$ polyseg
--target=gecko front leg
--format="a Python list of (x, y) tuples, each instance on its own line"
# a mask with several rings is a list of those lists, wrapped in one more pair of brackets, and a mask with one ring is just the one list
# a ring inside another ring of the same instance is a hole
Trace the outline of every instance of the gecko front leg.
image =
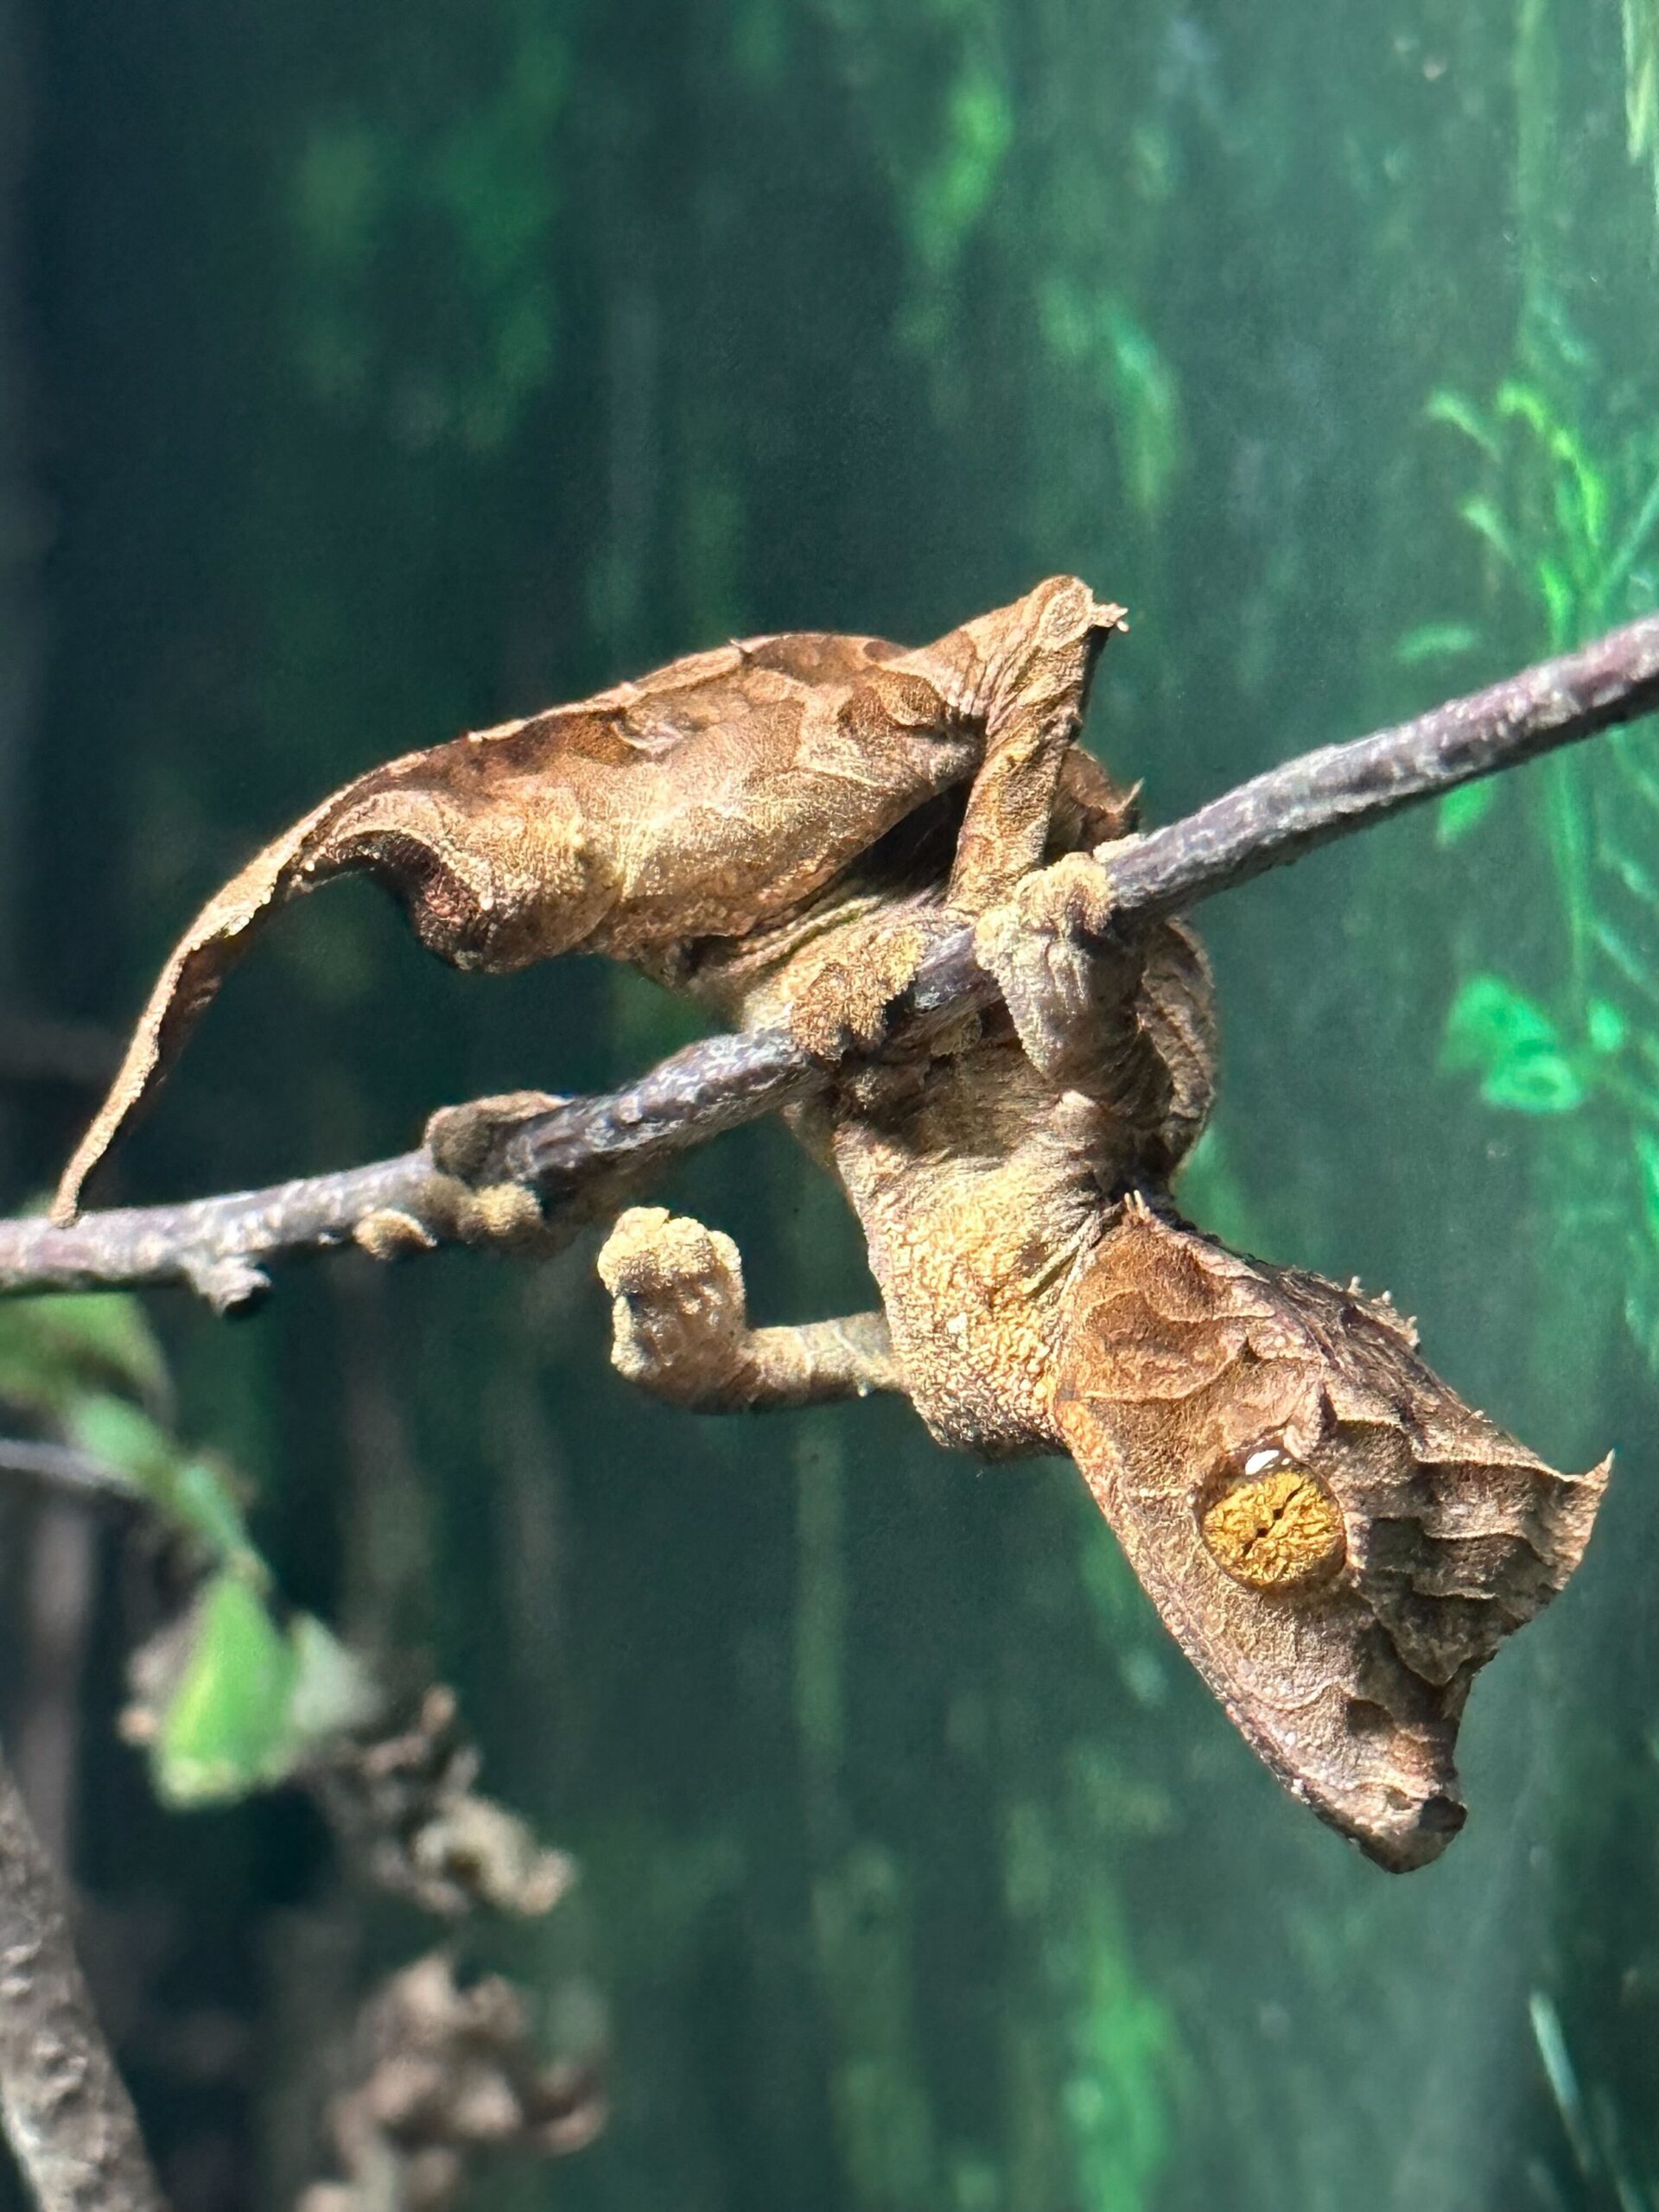
[[(1047, 578), (1020, 601), (975, 620), (897, 664), (935, 698), (940, 712), (978, 723), (983, 734), (981, 763), (972, 779), (943, 906), (930, 912), (874, 918), (860, 930), (840, 930), (820, 969), (809, 956), (792, 963), (788, 1019), (792, 1033), (817, 1058), (878, 1045), (931, 940), (1008, 897), (1041, 861), (1052, 834), (1096, 663), (1108, 637), (1126, 626), (1122, 607), (1102, 601), (1076, 576)], [(1134, 805), (1094, 765), (1073, 777), (1071, 798), (1098, 817), (1103, 802), (1120, 822)]]
[(735, 1412), (789, 1408), (905, 1389), (883, 1314), (874, 1311), (798, 1326), (749, 1328), (740, 1253), (731, 1237), (659, 1207), (635, 1207), (621, 1215), (597, 1260), (598, 1273), (613, 1300), (613, 1363), (625, 1377), (671, 1404), (693, 1412)]
[(637, 1182), (639, 1169), (626, 1161), (583, 1184), (581, 1207), (563, 1206), (550, 1218), (533, 1189), (510, 1176), (505, 1164), (506, 1147), (527, 1123), (550, 1113), (564, 1102), (556, 1095), (522, 1090), (438, 1109), (427, 1122), (423, 1141), (433, 1165), (409, 1207), (375, 1210), (357, 1222), (353, 1240), (376, 1259), (394, 1260), (451, 1241), (526, 1258), (546, 1258), (566, 1247), (577, 1227), (611, 1211)]

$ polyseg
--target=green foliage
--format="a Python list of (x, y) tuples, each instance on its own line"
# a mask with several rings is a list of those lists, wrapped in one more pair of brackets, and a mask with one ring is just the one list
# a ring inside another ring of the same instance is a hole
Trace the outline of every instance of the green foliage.
[(1063, 2108), (1073, 2143), (1080, 2202), (1126, 2209), (1149, 2204), (1171, 2156), (1172, 2086), (1180, 2076), (1180, 2044), (1174, 2018), (1135, 1970), (1119, 1908), (1108, 1885), (1090, 1883), (1077, 1901), (1081, 1921), (1075, 1951), (1084, 1975), (1083, 2001), (1078, 2010), (1074, 2070), (1062, 2090)]
[(1014, 1802), (1006, 1813), (1004, 1864), (1010, 1916), (1026, 1932), (1045, 1999), (1014, 2044), (1017, 2073), (1027, 2074), (1045, 2109), (1058, 2105), (1064, 2128), (1058, 2142), (1049, 2124), (1033, 2132), (1046, 2154), (1033, 2159), (1029, 2201), (1117, 2208), (1131, 2212), (1150, 2204), (1171, 2156), (1173, 2110), (1184, 2077), (1182, 2046), (1173, 2016), (1138, 1972), (1115, 1885), (1103, 1876), (1097, 1811), (1103, 1778), (1074, 1759), (1065, 1787), (1054, 1802), (1031, 1799)]
[(188, 1621), (183, 1659), (158, 1719), (153, 1758), (156, 1788), (165, 1802), (181, 1806), (232, 1798), (285, 1769), (281, 1755), (295, 1670), (294, 1656), (258, 1592), (232, 1570), (215, 1573), (199, 1594)]
[(1655, 0), (1621, 0), (1625, 69), (1625, 101), (1629, 153), (1632, 161), (1647, 162), (1652, 173), (1656, 209), (1659, 213), (1659, 6)]
[(949, 87), (944, 105), (941, 132), (930, 158), (915, 180), (906, 202), (906, 227), (918, 264), (930, 278), (937, 279), (957, 268), (967, 244), (983, 219), (1012, 134), (1013, 120), (1007, 92), (983, 54), (966, 53)]
[(154, 1785), (162, 1802), (178, 1808), (226, 1803), (283, 1781), (322, 1744), (372, 1716), (377, 1699), (364, 1669), (316, 1618), (302, 1613), (280, 1627), (252, 1572), (229, 1566), (216, 1572), (200, 1591), (184, 1620), (168, 1639), (165, 1684), (149, 1736)]
[[(513, 433), (530, 399), (546, 385), (554, 360), (555, 302), (548, 264), (560, 201), (555, 132), (567, 101), (566, 42), (551, 9), (535, 0), (493, 10), (472, 98), (451, 101), (389, 85), (374, 110), (346, 109), (314, 122), (294, 158), (288, 194), (299, 360), (315, 397), (347, 417), (377, 419), (399, 442), (420, 448), (451, 440), (477, 455), (497, 452)], [(385, 343), (386, 305), (399, 296), (415, 313), (397, 346)]]
[(1437, 809), (1436, 842), (1444, 849), (1456, 846), (1486, 821), (1498, 803), (1499, 785), (1495, 779), (1487, 779), (1459, 786), (1446, 795)]
[[(1659, 1365), (1659, 1243), (1654, 1235), (1652, 1163), (1659, 1132), (1659, 877), (1649, 858), (1659, 824), (1659, 756), (1652, 733), (1637, 728), (1601, 741), (1592, 759), (1554, 758), (1518, 785), (1528, 823), (1560, 919), (1564, 970), (1546, 1002), (1484, 968), (1463, 978), (1446, 1016), (1440, 1064), (1448, 1074), (1474, 1077), (1488, 1107), (1551, 1120), (1588, 1115), (1605, 1205), (1624, 1232), (1571, 1240), (1596, 1266), (1649, 1360)], [(1538, 316), (1529, 376), (1505, 378), (1485, 407), (1450, 389), (1434, 394), (1427, 413), (1471, 451), (1478, 481), (1456, 510), (1482, 550), (1492, 642), (1511, 635), (1560, 652), (1654, 601), (1659, 536), (1659, 423), (1638, 415), (1615, 441), (1592, 437), (1582, 425), (1612, 412), (1597, 386), (1595, 364), (1556, 315)], [(1459, 846), (1513, 804), (1490, 785), (1474, 785), (1443, 801), (1437, 842)], [(1402, 640), (1400, 658), (1427, 659), (1439, 635), (1462, 652), (1466, 626), (1430, 624)], [(1540, 1154), (1548, 1186), (1569, 1191), (1580, 1178)]]
[(1479, 633), (1472, 625), (1459, 622), (1433, 622), (1419, 625), (1402, 638), (1395, 648), (1395, 658), (1401, 665), (1408, 667), (1425, 663), (1439, 663), (1461, 657), (1473, 649), (1479, 642)]
[[(1484, 482), (1461, 501), (1458, 512), (1514, 586), (1532, 600), (1551, 651), (1561, 651), (1615, 620), (1634, 569), (1649, 549), (1659, 512), (1659, 444), (1646, 429), (1614, 460), (1601, 458), (1542, 384), (1512, 378), (1502, 382), (1487, 410), (1449, 389), (1434, 393), (1427, 408), (1428, 420), (1450, 428), (1477, 451)], [(1423, 640), (1450, 639), (1459, 652), (1474, 644), (1476, 633), (1466, 625), (1436, 624), (1412, 632), (1399, 649), (1402, 658), (1425, 658)], [(1616, 484), (1638, 469), (1646, 479), (1645, 493), (1614, 529)]]
[[(1038, 559), (1052, 563), (1055, 535), (1085, 530), (1115, 563), (1123, 562), (1122, 509), (1152, 538), (1189, 457), (1178, 372), (1160, 332), (1166, 317), (1153, 225), (1175, 205), (1179, 156), (1158, 99), (1125, 94), (1121, 115), (1101, 99), (1105, 82), (1086, 41), (1073, 66), (1033, 83), (1032, 53), (1052, 48), (1058, 19), (1025, 26), (997, 0), (815, 0), (813, 12), (830, 33), (883, 174), (907, 264), (907, 288), (896, 327), (902, 345), (927, 360), (938, 416), (957, 416), (975, 365), (1029, 359), (1021, 410), (1033, 449), (1029, 493)], [(738, 12), (735, 44), (741, 67), (774, 84), (785, 38), (776, 0), (753, 0)], [(1109, 482), (1115, 448), (1117, 485), (1101, 486), (1103, 461)], [(1106, 156), (1122, 175), (1102, 175)], [(1061, 31), (1062, 53), (1077, 33)]]
[(1089, 290), (1065, 274), (1057, 273), (1043, 283), (1039, 294), (1041, 333), (1057, 359), (1094, 378), (1110, 406), (1124, 484), (1135, 505), (1145, 520), (1155, 522), (1165, 508), (1183, 456), (1179, 391), (1174, 373), (1151, 334), (1116, 293), (1109, 289)]
[(113, 1294), (0, 1302), (0, 1402), (10, 1417), (54, 1430), (140, 1499), (204, 1580), (183, 1613), (134, 1662), (138, 1700), (127, 1717), (132, 1734), (147, 1745), (153, 1783), (162, 1802), (178, 1807), (229, 1802), (283, 1779), (325, 1739), (370, 1717), (376, 1694), (368, 1675), (315, 1618), (301, 1613), (285, 1620), (271, 1592), (271, 1575), (246, 1526), (243, 1484), (220, 1459), (184, 1446), (164, 1415), (170, 1392), (164, 1358), (136, 1300)]
[(1479, 1075), (1481, 1095), (1491, 1105), (1532, 1114), (1556, 1114), (1574, 1111), (1590, 1093), (1585, 1075), (1556, 1024), (1537, 1003), (1494, 974), (1478, 974), (1465, 981), (1448, 1014), (1440, 1063), (1449, 1073), (1472, 1072)]
[(72, 1298), (0, 1300), (0, 1402), (45, 1420), (63, 1419), (92, 1391), (114, 1386), (139, 1403), (155, 1406), (165, 1402), (168, 1375), (162, 1353), (136, 1300), (111, 1293)]

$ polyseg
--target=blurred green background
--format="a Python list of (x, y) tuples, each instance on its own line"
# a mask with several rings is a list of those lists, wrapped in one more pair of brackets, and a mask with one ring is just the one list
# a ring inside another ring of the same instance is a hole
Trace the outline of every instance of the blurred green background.
[[(1659, 3), (1601, 0), (0, 0), (0, 1197), (16, 1207), (49, 1183), (91, 1103), (97, 1073), (181, 922), (252, 848), (362, 766), (739, 633), (810, 626), (924, 639), (1065, 569), (1130, 605), (1134, 635), (1104, 665), (1089, 739), (1166, 818), (1281, 756), (1421, 707), (1651, 604), (1659, 591)], [(1451, 1382), (1561, 1465), (1621, 1455), (1599, 1535), (1573, 1590), (1481, 1679), (1463, 1738), (1471, 1821), (1443, 1864), (1384, 1878), (1277, 1791), (1166, 1638), (1066, 1465), (977, 1471), (893, 1407), (702, 1423), (637, 1401), (612, 1375), (588, 1250), (538, 1270), (480, 1257), (290, 1270), (258, 1319), (229, 1329), (172, 1294), (148, 1303), (173, 1375), (167, 1423), (254, 1479), (253, 1533), (288, 1601), (458, 1684), (493, 1789), (581, 1858), (580, 1897), (484, 1949), (542, 1997), (547, 2036), (607, 2044), (611, 2125), (579, 2158), (484, 2177), (470, 2201), (583, 2212), (1628, 2212), (1659, 2203), (1659, 735), (1639, 730), (1325, 854), (1205, 911), (1222, 991), (1226, 1088), (1186, 1201), (1205, 1224), (1261, 1252), (1391, 1288)], [(372, 1977), (423, 1939), (344, 1878), (310, 1805), (282, 1791), (219, 1810), (164, 1811), (113, 1727), (123, 1654), (155, 1607), (142, 1563), (103, 1521), (18, 1493), (0, 1503), (0, 1717), (44, 1828), (84, 1886), (89, 1961), (179, 2212), (286, 2203), (319, 2164), (320, 2054)], [(460, 978), (423, 958), (372, 890), (340, 887), (285, 918), (227, 991), (109, 1193), (158, 1200), (401, 1150), (435, 1104), (513, 1085), (601, 1086), (682, 1040), (683, 1018), (637, 979), (578, 963), (506, 981)], [(740, 1237), (761, 1319), (808, 1318), (861, 1300), (860, 1248), (836, 1195), (768, 1128), (710, 1148), (671, 1192)], [(40, 1332), (17, 1322), (0, 1394), (51, 1428)]]

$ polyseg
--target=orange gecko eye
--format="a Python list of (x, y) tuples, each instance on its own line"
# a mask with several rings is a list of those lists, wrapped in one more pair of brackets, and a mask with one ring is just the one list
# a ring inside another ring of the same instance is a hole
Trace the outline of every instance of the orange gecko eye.
[(1228, 1465), (1220, 1485), (1211, 1490), (1199, 1508), (1199, 1531), (1209, 1551), (1226, 1573), (1244, 1586), (1270, 1594), (1294, 1594), (1321, 1587), (1334, 1579), (1346, 1560), (1346, 1535), (1340, 1507), (1328, 1485), (1307, 1467), (1292, 1459), (1277, 1443), (1268, 1440)]

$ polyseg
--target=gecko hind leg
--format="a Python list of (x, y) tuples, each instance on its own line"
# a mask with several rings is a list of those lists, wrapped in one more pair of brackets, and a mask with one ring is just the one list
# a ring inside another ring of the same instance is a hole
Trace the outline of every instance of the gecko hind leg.
[(613, 1300), (613, 1363), (626, 1378), (687, 1411), (726, 1412), (783, 1409), (906, 1389), (882, 1314), (873, 1312), (796, 1326), (750, 1329), (741, 1258), (731, 1237), (659, 1207), (634, 1207), (621, 1214), (597, 1261), (598, 1273)]
[(980, 677), (987, 689), (985, 754), (970, 790), (948, 892), (948, 906), (968, 914), (980, 913), (1010, 896), (1023, 876), (1041, 863), (1070, 750), (1082, 724), (1094, 668), (1107, 638), (1125, 626), (1123, 607), (1097, 601), (1090, 588), (1076, 577), (1055, 577), (1037, 587), (1019, 606), (968, 626), (984, 657)]
[(1074, 853), (1023, 878), (1012, 896), (980, 917), (975, 932), (975, 959), (997, 982), (1027, 1056), (1043, 1076), (1063, 1091), (1074, 1091), (1109, 1115), (1119, 1138), (1134, 1137), (1145, 1162), (1166, 1173), (1185, 1154), (1205, 1122), (1213, 1100), (1214, 1029), (1211, 976), (1199, 944), (1179, 921), (1120, 943), (1111, 939), (1110, 845), (1095, 854)]

